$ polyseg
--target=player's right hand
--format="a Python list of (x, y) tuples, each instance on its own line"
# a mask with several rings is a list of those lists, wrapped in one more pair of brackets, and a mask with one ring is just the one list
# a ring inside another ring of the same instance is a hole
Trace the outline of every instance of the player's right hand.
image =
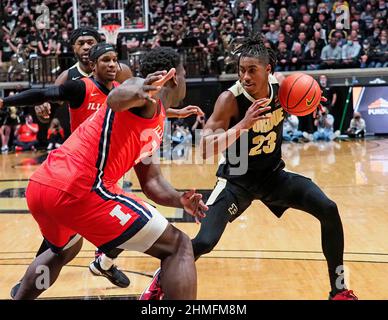
[(50, 117), (51, 111), (51, 107), (50, 103), (46, 102), (41, 105), (37, 106), (35, 106), (35, 111), (37, 116), (42, 118), (43, 119), (49, 119)]
[(262, 115), (271, 109), (271, 107), (267, 106), (270, 101), (271, 100), (267, 98), (263, 98), (257, 100), (250, 106), (246, 112), (245, 116), (241, 121), (242, 128), (248, 130), (253, 127), (253, 125), (259, 120), (268, 119), (272, 116), (269, 114)]

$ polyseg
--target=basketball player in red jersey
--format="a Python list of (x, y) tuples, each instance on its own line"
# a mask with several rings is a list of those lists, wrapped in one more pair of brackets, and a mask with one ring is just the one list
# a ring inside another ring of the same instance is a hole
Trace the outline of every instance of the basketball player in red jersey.
[[(105, 251), (109, 251), (118, 248), (142, 251), (161, 259), (161, 282), (167, 299), (192, 299), (196, 298), (196, 275), (191, 246), (188, 237), (170, 225), (155, 209), (133, 195), (123, 192), (116, 184), (118, 179), (134, 165), (144, 193), (151, 199), (159, 204), (183, 208), (200, 219), (207, 208), (201, 200), (201, 196), (192, 190), (185, 193), (180, 193), (173, 189), (163, 178), (153, 164), (146, 164), (140, 161), (158, 147), (163, 133), (164, 107), (159, 98), (162, 96), (167, 108), (184, 96), (184, 70), (182, 64), (174, 65), (180, 59), (177, 53), (171, 63), (178, 68), (175, 76), (172, 72), (161, 82), (159, 74), (149, 77), (146, 82), (138, 79), (129, 80), (110, 94), (107, 104), (81, 125), (65, 143), (62, 147), (50, 153), (47, 159), (31, 178), (27, 193), (27, 200), (30, 208), (52, 250), (47, 250), (32, 263), (24, 277), (15, 299), (35, 298), (46, 289), (35, 287), (36, 267), (49, 264), (51, 259), (55, 259), (54, 251), (62, 261), (50, 275), (50, 285), (55, 281), (62, 267), (78, 253), (82, 244), (77, 232)], [(157, 103), (151, 103), (147, 92), (155, 93), (170, 78), (157, 99)], [(158, 87), (148, 85), (159, 80)], [(44, 195), (45, 201), (39, 199)]]
[[(16, 95), (5, 98), (3, 103), (6, 106), (10, 105), (23, 106), (27, 104), (39, 104), (45, 101), (67, 101), (69, 106), (72, 132), (91, 115), (103, 105), (110, 91), (120, 83), (114, 81), (117, 71), (117, 55), (113, 46), (105, 43), (101, 43), (92, 47), (89, 53), (91, 67), (94, 71), (94, 77), (84, 77), (80, 79), (72, 81), (67, 81), (63, 84), (59, 86), (55, 86), (48, 89), (36, 89), (28, 90)], [(103, 276), (116, 285), (123, 288), (128, 287), (130, 282), (128, 278), (112, 261), (117, 256), (106, 255), (101, 252), (100, 255), (95, 262), (91, 264), (90, 271), (95, 275)], [(37, 254), (37, 256), (50, 248), (44, 240)], [(11, 296), (14, 296), (19, 284), (16, 284), (11, 292)], [(105, 267), (101, 268), (100, 262)]]
[[(76, 80), (84, 78), (89, 78), (94, 74), (89, 59), (89, 52), (92, 47), (101, 41), (100, 34), (94, 28), (88, 27), (81, 27), (73, 31), (70, 36), (70, 42), (72, 46), (77, 63), (67, 70), (63, 71), (55, 81), (55, 85), (58, 86), (69, 80)], [(181, 109), (169, 109), (167, 112), (167, 117), (172, 118), (184, 118), (194, 114), (199, 115), (203, 115), (202, 110), (196, 106), (188, 106)], [(51, 106), (48, 102), (35, 107), (36, 114), (41, 122), (46, 123), (50, 122)], [(118, 83), (122, 83), (133, 76), (131, 70), (127, 65), (119, 62), (115, 79)], [(71, 123), (72, 128), (77, 127), (72, 124)]]

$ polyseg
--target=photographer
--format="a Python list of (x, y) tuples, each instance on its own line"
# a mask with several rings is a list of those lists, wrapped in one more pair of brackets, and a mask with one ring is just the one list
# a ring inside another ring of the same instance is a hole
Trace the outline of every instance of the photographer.
[(362, 119), (361, 114), (360, 112), (354, 112), (353, 119), (351, 120), (349, 128), (347, 129), (347, 133), (349, 137), (354, 138), (363, 138), (365, 134), (366, 128), (366, 124), (364, 119)]
[(316, 141), (320, 140), (327, 141), (331, 141), (335, 139), (340, 135), (340, 131), (338, 130), (334, 132), (333, 126), (334, 124), (334, 117), (328, 113), (328, 109), (325, 107), (323, 107), (323, 110), (318, 112), (317, 116), (313, 124), (318, 128), (313, 134), (309, 134), (306, 132), (303, 133), (303, 135), (307, 140), (312, 141)]
[(47, 150), (50, 151), (50, 150), (59, 148), (62, 145), (64, 141), (64, 131), (62, 127), (61, 126), (60, 122), (57, 118), (53, 118), (51, 122), (50, 126), (48, 130), (47, 141), (48, 139), (48, 145)]

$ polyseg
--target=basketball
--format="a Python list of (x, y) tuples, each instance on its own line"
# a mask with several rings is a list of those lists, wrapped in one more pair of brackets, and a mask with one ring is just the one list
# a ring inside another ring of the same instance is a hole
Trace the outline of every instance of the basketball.
[(298, 116), (304, 116), (313, 112), (320, 103), (321, 97), (321, 90), (319, 85), (315, 79), (309, 75), (299, 72), (286, 77), (283, 81), (279, 89), (279, 101), (283, 109), (290, 114)]

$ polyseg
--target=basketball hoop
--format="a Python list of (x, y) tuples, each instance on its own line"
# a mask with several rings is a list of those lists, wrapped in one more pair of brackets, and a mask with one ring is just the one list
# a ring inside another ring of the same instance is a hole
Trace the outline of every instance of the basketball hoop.
[(120, 25), (112, 24), (110, 25), (105, 25), (101, 26), (101, 33), (102, 31), (105, 36), (106, 40), (106, 42), (111, 44), (116, 45), (118, 35), (120, 30), (122, 26)]

